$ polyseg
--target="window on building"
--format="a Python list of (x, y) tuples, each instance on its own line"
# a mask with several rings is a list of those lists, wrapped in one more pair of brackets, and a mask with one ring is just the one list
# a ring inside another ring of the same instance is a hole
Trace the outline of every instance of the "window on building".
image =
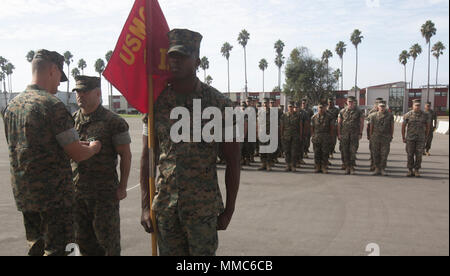
[[(394, 113), (397, 112), (401, 112), (403, 109), (403, 103), (405, 91), (404, 88), (395, 87), (391, 87), (389, 91), (389, 106)], [(409, 96), (412, 97), (414, 96)]]
[(447, 92), (435, 92), (435, 96), (441, 96), (446, 97), (447, 96)]

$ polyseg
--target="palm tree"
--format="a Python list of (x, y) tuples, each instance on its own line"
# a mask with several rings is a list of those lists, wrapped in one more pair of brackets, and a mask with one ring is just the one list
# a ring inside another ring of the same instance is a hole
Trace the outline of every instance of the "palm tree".
[(434, 56), (435, 56), (437, 60), (436, 78), (436, 87), (438, 84), (438, 75), (439, 63), (439, 59), (440, 55), (443, 55), (443, 50), (447, 49), (446, 48), (441, 41), (439, 41), (435, 44), (434, 45), (432, 49), (433, 55)]
[(357, 89), (357, 83), (358, 65), (358, 46), (361, 42), (363, 38), (363, 36), (361, 36), (361, 31), (357, 29), (355, 29), (352, 34), (350, 39), (352, 43), (355, 47), (356, 51), (356, 62), (355, 81), (355, 89)]
[(0, 69), (3, 75), (2, 79), (3, 83), (4, 90), (3, 92), (7, 93), (6, 86), (6, 65), (8, 62), (9, 61), (5, 58), (1, 56), (0, 57)]
[[(113, 111), (115, 111), (111, 108), (113, 108), (112, 104), (113, 90), (112, 85), (110, 82), (108, 87), (110, 98), (109, 105), (109, 109)], [(113, 54), (113, 52), (114, 51), (110, 50), (106, 53), (105, 58), (106, 62), (108, 63), (110, 60)]]
[[(1, 84), (5, 79), (5, 72), (4, 74), (1, 70), (0, 73), (0, 86)], [(1, 91), (1, 85), (0, 87), (0, 93)], [(5, 93), (6, 93), (6, 91), (2, 91)]]
[(98, 73), (100, 78), (101, 78), (101, 74), (102, 74), (105, 68), (105, 63), (103, 59), (100, 58), (96, 60), (94, 67), (95, 67), (95, 71)]
[[(5, 78), (5, 74), (1, 71), (0, 72), (0, 86), (3, 81), (4, 83)], [(7, 103), (7, 99), (8, 101), (6, 91), (3, 92), (4, 95), (5, 103)], [(1, 85), (0, 87), (0, 93), (1, 91)]]
[(12, 76), (14, 69), (15, 71), (15, 67), (12, 63), (8, 62), (5, 66), (5, 73), (8, 79), (8, 88), (10, 93), (12, 93), (12, 83), (11, 74)]
[(326, 64), (327, 68), (327, 84), (328, 82), (328, 77), (329, 73), (328, 75), (329, 67), (329, 59), (334, 56), (333, 55), (331, 51), (327, 49), (323, 52), (322, 57), (322, 62)]
[(426, 39), (426, 43), (428, 44), (428, 73), (427, 92), (427, 102), (429, 101), (429, 97), (430, 79), (430, 64), (431, 44), (431, 37), (436, 34), (436, 30), (435, 25), (430, 19), (423, 24), (421, 28), (421, 32), (422, 36)]
[(338, 83), (338, 87), (339, 85), (339, 80), (341, 76), (341, 72), (340, 69), (336, 69), (333, 73), (333, 76)]
[[(277, 55), (275, 59), (275, 63), (278, 68), (278, 87), (282, 88), (281, 87), (281, 68), (284, 64), (284, 57), (282, 53), (284, 49), (285, 45), (281, 40), (279, 40), (275, 43), (274, 48), (276, 51)], [(280, 90), (279, 92), (281, 92)]]
[(78, 67), (81, 71), (81, 74), (84, 75), (84, 70), (87, 66), (87, 64), (85, 60), (84, 59), (80, 59), (78, 62)]
[[(264, 73), (267, 68), (268, 68), (268, 64), (267, 60), (263, 58), (263, 59), (260, 60), (259, 65), (259, 69), (262, 70), (263, 74), (263, 91), (261, 92), (265, 93), (265, 89), (264, 86), (265, 88)], [(266, 97), (265, 94), (264, 97)]]
[(200, 68), (203, 70), (204, 70), (204, 81), (206, 84), (206, 70), (209, 69), (209, 61), (207, 57), (205, 56), (201, 58), (200, 64)]
[(404, 67), (404, 73), (405, 89), (406, 87), (406, 82), (407, 84), (406, 75), (406, 66), (407, 62), (410, 57), (410, 55), (407, 50), (403, 50), (399, 56), (399, 61)]
[(26, 57), (27, 61), (31, 63), (34, 57), (35, 53), (33, 50), (31, 50), (27, 53)]
[[(70, 73), (70, 65), (73, 60), (73, 56), (70, 51), (66, 51), (63, 55), (64, 57), (64, 61), (66, 64), (68, 68), (67, 75), (71, 74)], [(67, 85), (67, 91), (69, 94), (69, 80), (68, 78)]]
[(78, 68), (73, 68), (71, 72), (71, 74), (74, 79), (81, 74), (80, 73), (80, 72)]
[[(95, 69), (95, 70), (99, 75), (99, 76), (101, 80), (101, 75), (105, 69), (105, 61), (104, 63), (103, 59), (99, 58), (100, 59), (97, 59), (94, 65)], [(112, 97), (109, 101), (110, 106), (109, 106), (111, 111), (111, 107)]]
[(413, 65), (411, 81), (410, 88), (414, 88), (413, 85), (414, 74), (415, 68), (415, 62), (417, 57), (422, 53), (422, 49), (420, 45), (416, 43), (417, 44), (412, 45), (409, 52), (410, 56), (413, 58)]
[(221, 50), (222, 55), (227, 59), (227, 63), (228, 79), (228, 94), (230, 94), (230, 85), (229, 68), (229, 63), (230, 53), (233, 48), (233, 46), (227, 42), (225, 42), (222, 47)]
[(336, 48), (335, 50), (338, 56), (340, 57), (341, 61), (341, 68), (340, 72), (341, 78), (341, 90), (343, 90), (343, 56), (346, 51), (346, 46), (347, 46), (343, 41), (339, 41), (336, 46)]
[(249, 96), (248, 95), (247, 75), (246, 56), (246, 47), (250, 38), (250, 34), (244, 29), (239, 34), (238, 38), (238, 42), (244, 49), (244, 55), (245, 73), (245, 97)]
[(213, 80), (213, 79), (209, 74), (206, 78), (206, 79), (205, 83), (209, 85), (211, 85)]

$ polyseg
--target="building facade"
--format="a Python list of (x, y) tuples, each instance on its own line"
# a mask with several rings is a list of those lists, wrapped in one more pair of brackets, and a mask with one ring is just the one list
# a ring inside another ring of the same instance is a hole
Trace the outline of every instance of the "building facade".
[(336, 104), (341, 108), (345, 107), (345, 103), (348, 96), (353, 96), (357, 97), (359, 105), (369, 109), (375, 102), (376, 98), (380, 97), (386, 100), (389, 108), (393, 113), (398, 115), (403, 114), (412, 108), (412, 101), (419, 98), (422, 102), (422, 109), (427, 101), (431, 102), (433, 109), (437, 112), (438, 116), (442, 116), (446, 115), (449, 108), (448, 86), (444, 86), (430, 87), (429, 93), (427, 93), (427, 88), (425, 87), (414, 89), (408, 89), (404, 82), (393, 82), (395, 83), (390, 83), (367, 87), (356, 92), (352, 90), (335, 91), (336, 99)]

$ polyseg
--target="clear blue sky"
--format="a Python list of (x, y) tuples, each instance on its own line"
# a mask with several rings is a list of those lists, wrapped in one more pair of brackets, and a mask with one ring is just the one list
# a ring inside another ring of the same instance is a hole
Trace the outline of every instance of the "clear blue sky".
[[(340, 68), (340, 61), (334, 51), (336, 43), (341, 39), (348, 45), (344, 60), (344, 90), (353, 87), (355, 68), (355, 50), (349, 39), (353, 29), (360, 29), (364, 38), (359, 48), (359, 77), (358, 86), (362, 87), (403, 80), (403, 68), (398, 61), (399, 52), (418, 42), (425, 52), (416, 61), (415, 85), (425, 85), (427, 80), (427, 62), (425, 41), (420, 32), (421, 25), (431, 19), (436, 25), (437, 33), (432, 39), (432, 44), (441, 40), (447, 48), (440, 60), (439, 83), (448, 84), (449, 80), (449, 0), (364, 0), (342, 1), (308, 0), (195, 0), (159, 0), (170, 28), (188, 28), (199, 32), (204, 36), (200, 55), (209, 57), (210, 67), (207, 73), (213, 77), (213, 86), (224, 92), (227, 90), (226, 61), (219, 51), (223, 43), (228, 42), (234, 46), (230, 59), (231, 91), (242, 91), (244, 83), (243, 49), (237, 42), (238, 33), (245, 28), (251, 34), (247, 52), (248, 80), (249, 91), (262, 91), (262, 74), (258, 67), (259, 59), (266, 58), (269, 62), (265, 83), (266, 90), (270, 90), (277, 85), (277, 69), (274, 63), (275, 54), (274, 43), (280, 38), (286, 45), (284, 55), (288, 57), (292, 49), (299, 46), (308, 47), (313, 55), (320, 58), (324, 49), (330, 49), (335, 56), (330, 60), (330, 67)], [(75, 65), (81, 57), (89, 64), (84, 74), (95, 75), (94, 63), (97, 58), (103, 58), (107, 51), (114, 48), (118, 37), (134, 1), (130, 0), (0, 0), (0, 55), (10, 60), (16, 67), (12, 80), (14, 91), (22, 91), (30, 80), (30, 67), (25, 58), (27, 51), (45, 48), (61, 52), (72, 51)], [(436, 59), (431, 57), (431, 83), (435, 83)], [(410, 82), (412, 63), (410, 59), (406, 76)], [(65, 91), (67, 84), (61, 84), (60, 90)], [(203, 80), (202, 70), (198, 75)], [(105, 84), (103, 90), (108, 91)]]

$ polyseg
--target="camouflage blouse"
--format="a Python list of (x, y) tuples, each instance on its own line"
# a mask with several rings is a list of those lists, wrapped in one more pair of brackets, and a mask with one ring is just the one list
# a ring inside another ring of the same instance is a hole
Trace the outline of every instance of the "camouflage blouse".
[(425, 112), (421, 111), (417, 112), (411, 111), (407, 113), (406, 113), (403, 118), (407, 128), (406, 140), (409, 141), (424, 141), (426, 137), (426, 129), (428, 122), (429, 124), (429, 119)]
[(29, 85), (25, 91), (16, 97), (9, 103), (4, 115), (5, 133), (9, 148), (11, 183), (18, 211), (28, 211), (39, 212), (44, 211), (66, 200), (70, 201), (73, 194), (72, 175), (69, 159), (62, 148), (78, 140), (78, 135), (74, 128), (74, 121), (65, 106), (58, 98), (35, 85)]
[[(155, 111), (155, 128), (157, 141), (159, 149), (159, 173), (156, 186), (156, 194), (152, 208), (156, 213), (173, 208), (178, 208), (180, 215), (197, 217), (217, 215), (223, 212), (224, 208), (221, 194), (218, 183), (216, 163), (219, 148), (219, 144), (215, 142), (192, 142), (193, 118), (193, 106), (194, 100), (201, 99), (201, 111), (209, 107), (216, 107), (222, 111), (223, 119), (226, 107), (233, 107), (232, 101), (215, 89), (197, 80), (197, 84), (192, 94), (177, 94), (170, 86), (165, 89), (156, 102)], [(191, 142), (173, 142), (171, 138), (171, 128), (178, 120), (170, 119), (171, 111), (177, 107), (184, 107), (188, 109), (190, 116), (190, 128)], [(200, 120), (202, 129), (210, 120)]]
[(119, 145), (130, 144), (131, 140), (129, 133), (129, 127), (125, 120), (116, 114), (100, 106), (91, 114), (85, 115), (80, 110), (74, 113), (75, 127), (82, 141), (98, 140), (103, 144), (100, 152), (87, 160), (79, 162), (72, 161), (73, 180), (77, 190), (93, 196), (103, 193), (108, 193), (114, 196), (119, 184), (116, 168), (118, 163), (117, 153), (115, 147)]

